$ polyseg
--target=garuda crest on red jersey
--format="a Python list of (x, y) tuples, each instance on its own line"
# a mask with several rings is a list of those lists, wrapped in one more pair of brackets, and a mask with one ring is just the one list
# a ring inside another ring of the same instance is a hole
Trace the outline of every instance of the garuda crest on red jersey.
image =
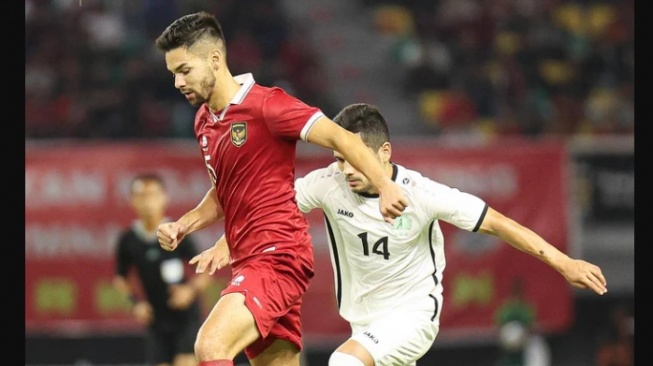
[(235, 122), (231, 124), (231, 141), (236, 147), (240, 147), (246, 142), (247, 136), (247, 127), (246, 122)]

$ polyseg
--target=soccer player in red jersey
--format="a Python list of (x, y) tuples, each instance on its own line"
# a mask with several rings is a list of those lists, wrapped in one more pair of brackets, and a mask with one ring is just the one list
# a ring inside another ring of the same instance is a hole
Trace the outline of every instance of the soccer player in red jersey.
[(213, 186), (198, 205), (174, 222), (161, 224), (158, 229), (159, 244), (166, 250), (174, 250), (185, 235), (206, 227), (223, 218), (231, 257), (232, 279), (202, 325), (195, 342), (195, 354), (199, 366), (233, 366), (233, 359), (243, 350), (253, 366), (298, 366), (302, 347), (300, 313), (302, 298), (313, 275), (313, 249), (306, 219), (296, 205), (294, 189), (295, 150), (299, 139), (342, 153), (349, 163), (364, 174), (377, 189), (380, 195), (379, 208), (386, 221), (390, 223), (403, 212), (408, 203), (401, 188), (392, 181), (372, 152), (358, 137), (330, 120), (317, 108), (309, 106), (277, 87), (265, 87), (257, 84), (251, 74), (232, 76), (227, 65), (227, 47), (219, 22), (210, 13), (198, 12), (181, 17), (168, 26), (156, 40), (156, 47), (165, 54), (166, 67), (173, 74), (175, 86), (193, 106), (199, 107), (194, 122), (195, 135)]

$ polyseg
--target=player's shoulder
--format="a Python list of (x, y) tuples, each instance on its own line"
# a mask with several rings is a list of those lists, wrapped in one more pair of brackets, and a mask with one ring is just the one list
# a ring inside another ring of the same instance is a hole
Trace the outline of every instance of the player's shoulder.
[(240, 107), (243, 108), (248, 108), (253, 111), (258, 111), (259, 113), (263, 113), (263, 108), (276, 108), (289, 105), (294, 98), (283, 89), (276, 86), (266, 86), (254, 83), (248, 92), (246, 97)]
[(259, 100), (267, 97), (273, 90), (278, 89), (278, 87), (272, 86), (266, 86), (259, 84), (255, 82), (251, 87), (247, 93), (247, 98), (245, 99), (255, 99)]
[(117, 239), (117, 245), (122, 246), (126, 246), (130, 245), (130, 243), (134, 241), (133, 239), (136, 235), (133, 228), (131, 226), (129, 227), (123, 228), (122, 230), (118, 232)]
[(430, 180), (429, 178), (424, 176), (419, 172), (396, 163), (393, 163), (397, 169), (395, 181), (402, 186), (407, 187), (412, 187), (423, 184), (426, 181)]
[(336, 161), (325, 167), (316, 169), (311, 171), (306, 174), (300, 179), (308, 184), (314, 185), (318, 184), (323, 187), (335, 187), (345, 180), (342, 172), (338, 169)]
[(397, 174), (396, 181), (405, 191), (414, 196), (427, 195), (432, 195), (438, 192), (444, 186), (430, 177), (424, 175), (419, 171), (396, 164), (398, 170)]
[(255, 84), (254, 88), (256, 88), (261, 92), (266, 94), (266, 95), (270, 94), (274, 95), (275, 94), (283, 94), (290, 95), (283, 87), (277, 86), (264, 86), (259, 84)]
[(252, 90), (256, 96), (266, 101), (272, 100), (276, 103), (286, 104), (290, 104), (294, 103), (298, 101), (302, 103), (300, 99), (286, 90), (285, 88), (278, 86), (264, 86), (259, 84), (255, 84)]
[(322, 168), (315, 169), (306, 174), (303, 178), (309, 178), (313, 180), (324, 181), (336, 181), (339, 179), (343, 179), (342, 172), (338, 169), (336, 161), (327, 166)]

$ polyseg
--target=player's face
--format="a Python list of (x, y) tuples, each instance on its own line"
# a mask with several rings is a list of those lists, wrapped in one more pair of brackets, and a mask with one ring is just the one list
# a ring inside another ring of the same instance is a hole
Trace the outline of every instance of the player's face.
[(132, 187), (131, 196), (131, 204), (139, 218), (145, 221), (152, 220), (159, 220), (164, 216), (167, 202), (167, 196), (163, 188), (158, 182), (152, 181), (135, 181)]
[[(343, 156), (339, 152), (334, 151), (334, 156), (337, 162), (338, 168), (344, 175), (348, 183), (349, 187), (353, 192), (358, 193), (375, 193), (374, 187), (366, 177), (345, 160)], [(378, 158), (378, 154), (376, 151), (375, 154)]]
[(216, 79), (207, 61), (188, 51), (187, 49), (181, 47), (167, 52), (165, 55), (166, 64), (169, 71), (171, 71), (174, 77), (174, 85), (186, 98), (189, 103), (196, 107), (209, 100), (211, 94), (216, 83)]

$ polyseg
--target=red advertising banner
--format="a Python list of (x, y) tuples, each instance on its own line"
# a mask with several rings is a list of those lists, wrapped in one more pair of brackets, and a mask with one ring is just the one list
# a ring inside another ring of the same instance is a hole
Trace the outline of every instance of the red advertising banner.
[[(113, 250), (119, 231), (129, 225), (134, 216), (127, 202), (127, 191), (130, 180), (136, 173), (147, 170), (157, 171), (165, 177), (171, 198), (170, 215), (174, 219), (196, 205), (209, 187), (209, 180), (196, 145), (191, 142), (143, 144), (68, 144), (28, 145), (26, 151), (25, 182), (26, 254), (25, 323), (27, 332), (78, 332), (135, 331), (141, 329), (130, 317), (127, 305), (111, 286), (114, 269)], [(393, 160), (437, 181), (481, 197), (492, 207), (534, 230), (562, 251), (567, 253), (569, 242), (567, 195), (567, 154), (564, 146), (556, 143), (514, 142), (489, 146), (439, 147), (435, 141), (393, 143)], [(536, 259), (491, 236), (463, 231), (441, 222), (444, 233), (447, 264), (443, 279), (445, 301), (442, 308), (440, 340), (490, 335), (495, 331), (494, 314), (509, 294), (513, 280), (522, 280), (526, 297), (536, 307), (538, 324), (545, 333), (565, 332), (573, 317), (572, 289), (559, 274)], [(308, 345), (319, 345), (342, 341), (349, 336), (348, 324), (338, 317), (333, 288), (333, 277), (321, 211), (308, 214), (315, 246), (316, 274), (304, 299), (303, 322)], [(297, 159), (297, 175), (301, 176), (313, 169), (324, 166), (334, 160), (327, 151), (300, 150)], [(211, 246), (224, 231), (220, 225), (196, 233), (201, 249)], [(215, 286), (205, 300), (207, 310), (215, 302), (229, 275), (228, 268), (215, 274)]]

